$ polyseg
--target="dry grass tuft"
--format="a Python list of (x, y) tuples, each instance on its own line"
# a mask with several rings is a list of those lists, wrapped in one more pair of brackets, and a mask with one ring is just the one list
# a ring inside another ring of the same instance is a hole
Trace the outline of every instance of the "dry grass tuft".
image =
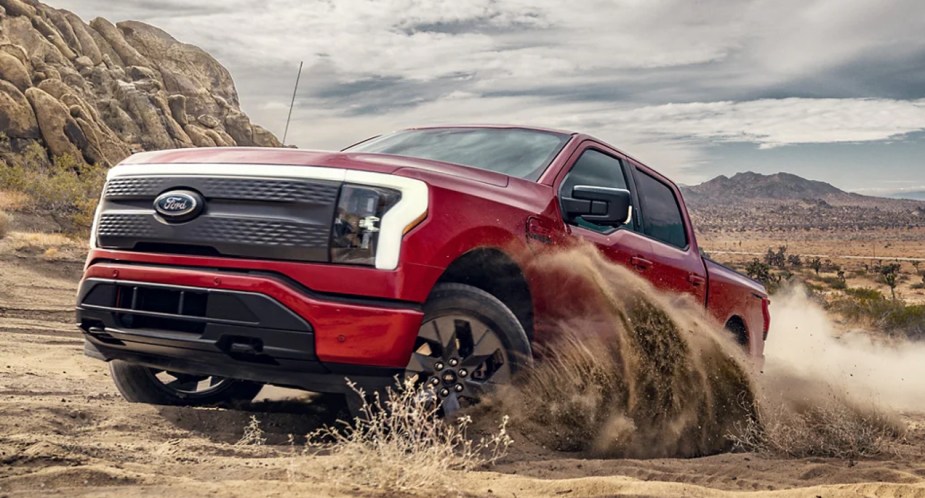
[(0, 210), (7, 211), (19, 211), (25, 208), (30, 201), (29, 197), (24, 193), (11, 190), (0, 190)]
[(836, 458), (850, 461), (891, 454), (904, 437), (905, 430), (899, 422), (892, 417), (872, 407), (866, 408), (846, 401), (834, 398), (820, 403), (809, 403), (804, 406), (787, 408), (783, 405), (762, 409), (757, 417), (749, 420), (738, 428), (737, 432), (727, 436), (734, 442), (736, 450), (756, 453), (779, 457), (802, 458), (815, 457)]
[(267, 440), (256, 416), (252, 415), (248, 423), (245, 427), (242, 437), (235, 445), (250, 446), (261, 446), (265, 444)]
[(86, 244), (85, 240), (78, 240), (61, 234), (49, 233), (19, 232), (9, 232), (2, 245), (0, 250), (37, 256), (49, 261), (72, 260), (79, 260), (85, 256)]
[[(309, 435), (308, 450), (314, 453), (326, 453), (330, 456), (322, 461), (339, 484), (353, 486), (360, 485), (391, 492), (410, 492), (424, 488), (439, 493), (453, 490), (452, 472), (473, 470), (492, 464), (505, 455), (513, 441), (507, 433), (507, 417), (503, 418), (496, 432), (484, 436), (475, 441), (467, 437), (467, 430), (473, 421), (467, 415), (451, 420), (442, 420), (437, 415), (438, 408), (428, 393), (416, 388), (410, 380), (398, 389), (389, 389), (384, 396), (373, 395), (371, 400), (363, 401), (362, 415), (351, 424), (344, 423), (339, 427), (324, 427)], [(362, 390), (351, 384), (351, 388), (364, 399), (368, 399)]]

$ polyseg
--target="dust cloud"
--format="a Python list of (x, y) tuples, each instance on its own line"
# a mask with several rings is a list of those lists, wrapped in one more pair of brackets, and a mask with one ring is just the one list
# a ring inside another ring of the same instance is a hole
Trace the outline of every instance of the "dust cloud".
[[(721, 325), (705, 315), (703, 307), (687, 298), (660, 292), (634, 272), (605, 260), (593, 246), (581, 246), (534, 257), (532, 264), (540, 277), (535, 291), (539, 300), (556, 304), (545, 321), (537, 324), (537, 363), (512, 387), (504, 389), (486, 405), (511, 416), (514, 430), (544, 448), (598, 457), (627, 458), (697, 457), (737, 448), (758, 451), (769, 448), (785, 454), (861, 455), (855, 433), (897, 434), (890, 414), (897, 410), (925, 409), (925, 344), (879, 343), (863, 332), (841, 332), (823, 310), (796, 289), (775, 296), (764, 367), (761, 371)], [(817, 439), (833, 421), (850, 436), (821, 443)]]
[(724, 451), (731, 447), (726, 435), (755, 412), (753, 391), (743, 354), (720, 326), (704, 316), (702, 307), (688, 299), (661, 294), (633, 272), (607, 261), (592, 246), (583, 246), (536, 257), (533, 263), (541, 280), (534, 291), (539, 299), (557, 304), (537, 328), (539, 361), (514, 387), (503, 391), (492, 404), (511, 417), (513, 428), (547, 449), (578, 452), (599, 457), (655, 458), (673, 456), (697, 456)]
[[(764, 375), (770, 379), (791, 378), (813, 383), (816, 390), (826, 389), (853, 402), (865, 404), (892, 411), (925, 411), (925, 344), (907, 341), (892, 340), (855, 328), (851, 324), (837, 325), (818, 304), (809, 299), (802, 288), (795, 287), (776, 294), (772, 301), (772, 325), (766, 346), (766, 363)], [(770, 380), (764, 383), (770, 389), (784, 390), (794, 388), (781, 382)]]

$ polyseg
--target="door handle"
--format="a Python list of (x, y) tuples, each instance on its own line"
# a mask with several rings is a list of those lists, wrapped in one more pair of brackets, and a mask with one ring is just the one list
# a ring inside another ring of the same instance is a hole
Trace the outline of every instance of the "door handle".
[(706, 278), (696, 274), (691, 273), (693, 274), (689, 274), (688, 281), (695, 287), (699, 287), (706, 284)]
[(653, 264), (652, 262), (644, 258), (637, 256), (632, 257), (630, 261), (632, 266), (638, 270), (643, 271), (649, 269)]

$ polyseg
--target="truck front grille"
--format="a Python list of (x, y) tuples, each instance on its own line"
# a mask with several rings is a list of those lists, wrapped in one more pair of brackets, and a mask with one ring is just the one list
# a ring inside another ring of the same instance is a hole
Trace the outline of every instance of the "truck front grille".
[[(182, 253), (214, 254), (219, 256), (321, 262), (329, 261), (330, 234), (340, 182), (319, 180), (273, 179), (255, 177), (148, 176), (114, 178), (105, 186), (97, 232), (97, 242), (101, 248), (140, 251), (158, 248), (158, 252), (172, 252), (171, 247)], [(205, 209), (195, 219), (173, 224), (156, 213), (153, 202), (159, 195), (174, 190), (191, 190), (199, 193), (205, 199)]]

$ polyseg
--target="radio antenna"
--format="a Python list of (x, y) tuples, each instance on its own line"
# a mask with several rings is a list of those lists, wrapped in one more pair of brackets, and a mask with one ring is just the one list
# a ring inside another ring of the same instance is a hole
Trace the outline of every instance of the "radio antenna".
[(300, 61), (299, 69), (293, 93), (289, 111), (287, 119), (282, 142), (283, 146), (285, 146), (287, 141), (288, 131), (292, 115), (295, 100), (298, 89), (299, 84), (304, 61)]

